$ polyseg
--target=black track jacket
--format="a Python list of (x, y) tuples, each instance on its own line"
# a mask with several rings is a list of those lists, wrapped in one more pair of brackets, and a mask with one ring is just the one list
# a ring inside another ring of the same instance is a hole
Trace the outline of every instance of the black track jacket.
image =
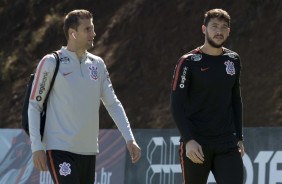
[(242, 129), (242, 107), (240, 87), (240, 72), (241, 68), (239, 55), (233, 51), (223, 48), (223, 53), (218, 56), (207, 55), (198, 48), (181, 57), (176, 65), (173, 77), (170, 104), (172, 115), (180, 132), (182, 140), (185, 143), (192, 139), (193, 139), (202, 144), (218, 144), (233, 141), (243, 140)]

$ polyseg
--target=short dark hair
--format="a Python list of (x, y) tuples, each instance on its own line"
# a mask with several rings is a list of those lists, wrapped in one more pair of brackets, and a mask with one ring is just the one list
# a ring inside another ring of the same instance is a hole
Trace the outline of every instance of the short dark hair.
[(207, 11), (204, 16), (204, 21), (203, 23), (206, 27), (210, 21), (210, 19), (215, 18), (219, 19), (220, 20), (224, 20), (228, 25), (229, 28), (230, 26), (230, 20), (231, 20), (230, 16), (225, 10), (221, 9), (214, 9)]
[(77, 29), (79, 25), (79, 19), (93, 19), (93, 15), (87, 10), (81, 9), (77, 9), (79, 10), (74, 10), (70, 12), (65, 16), (64, 23), (64, 27), (63, 27), (66, 38), (68, 41), (69, 36), (68, 35), (68, 31), (71, 27), (72, 28), (76, 30), (78, 30)]

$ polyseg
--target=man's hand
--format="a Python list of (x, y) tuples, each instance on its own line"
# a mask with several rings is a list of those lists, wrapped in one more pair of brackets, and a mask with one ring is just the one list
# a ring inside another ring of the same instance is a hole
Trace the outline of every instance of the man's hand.
[(127, 148), (129, 152), (131, 157), (132, 163), (135, 163), (140, 159), (141, 155), (141, 150), (140, 148), (135, 141), (131, 140), (127, 142)]
[(245, 153), (243, 143), (243, 141), (238, 141), (239, 151), (240, 152), (242, 157), (243, 157)]
[(202, 164), (204, 160), (204, 156), (201, 145), (199, 144), (194, 140), (191, 140), (186, 143), (186, 155), (191, 161), (195, 163)]
[(35, 167), (36, 168), (40, 170), (41, 171), (47, 171), (48, 169), (46, 163), (47, 162), (46, 155), (44, 150), (38, 150), (40, 151), (35, 151), (33, 154), (33, 163)]

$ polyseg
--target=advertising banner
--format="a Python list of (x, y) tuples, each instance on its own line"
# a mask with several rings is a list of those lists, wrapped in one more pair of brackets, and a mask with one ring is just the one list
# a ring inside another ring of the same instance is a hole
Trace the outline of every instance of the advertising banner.
[[(95, 184), (183, 184), (178, 152), (179, 148), (179, 132), (175, 129), (140, 129), (134, 130), (134, 134), (137, 141), (142, 150), (142, 156), (138, 163), (132, 164), (123, 139), (118, 130), (108, 129), (110, 130), (100, 130), (99, 139), (99, 146), (100, 152), (97, 156), (96, 169), (96, 179)], [(244, 143), (246, 153), (243, 158), (244, 166), (244, 184), (282, 184), (282, 127), (259, 127), (257, 128), (244, 128)], [(29, 139), (22, 130), (14, 129), (0, 129), (0, 184), (52, 184), (51, 178), (49, 172), (40, 172), (33, 167)], [(215, 184), (214, 176), (210, 173), (207, 184)]]
[[(51, 177), (49, 172), (40, 172), (33, 167), (32, 160), (32, 155), (30, 147), (30, 142), (29, 138), (22, 130), (14, 129), (0, 129), (0, 143), (1, 147), (0, 152), (0, 184), (53, 184)], [(95, 184), (111, 184), (124, 183), (125, 155), (125, 148), (126, 150), (125, 142), (120, 133), (116, 130), (100, 130), (99, 139), (99, 149), (100, 153), (96, 156), (96, 179)]]
[[(132, 165), (127, 156), (125, 178), (125, 184), (182, 184), (181, 166), (179, 160), (179, 132), (175, 129), (139, 129), (134, 132), (135, 136), (138, 141), (139, 145), (142, 149), (142, 156), (140, 161), (136, 165)], [(244, 144), (246, 153), (243, 158), (245, 179), (244, 184), (282, 184), (282, 127), (259, 127), (257, 128), (244, 128), (244, 137), (245, 139)], [(207, 184), (215, 184), (214, 176), (210, 173)]]

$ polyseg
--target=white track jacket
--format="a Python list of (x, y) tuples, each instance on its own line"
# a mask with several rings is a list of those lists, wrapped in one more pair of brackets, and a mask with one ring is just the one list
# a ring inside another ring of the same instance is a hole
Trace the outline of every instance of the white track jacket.
[(29, 124), (32, 152), (39, 150), (62, 150), (80, 154), (89, 155), (98, 153), (99, 112), (100, 100), (101, 100), (126, 141), (134, 139), (130, 125), (122, 105), (115, 95), (106, 66), (101, 58), (90, 53), (86, 52), (82, 60), (80, 62), (75, 53), (69, 51), (63, 46), (58, 52), (60, 60), (60, 66), (52, 89), (47, 104), (46, 122), (43, 140), (41, 143), (40, 128), (40, 113), (43, 108), (43, 103), (48, 91), (52, 79), (56, 64), (55, 58), (53, 54), (46, 55), (38, 65), (30, 97), (28, 113), (29, 117)]

